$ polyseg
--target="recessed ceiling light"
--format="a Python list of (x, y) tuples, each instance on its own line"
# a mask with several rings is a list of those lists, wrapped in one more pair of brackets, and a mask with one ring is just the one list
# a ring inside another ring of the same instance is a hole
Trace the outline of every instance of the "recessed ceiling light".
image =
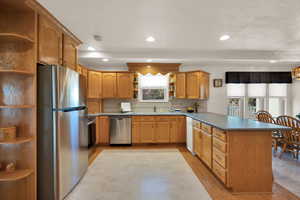
[(151, 59), (147, 59), (147, 62), (152, 62), (154, 60)]
[(149, 66), (148, 64), (147, 68), (151, 68), (150, 64)]
[(96, 49), (94, 47), (90, 46), (88, 46), (88, 50), (91, 51), (95, 51)]
[(108, 62), (110, 60), (107, 58), (103, 58), (102, 61), (104, 62)]
[(277, 63), (277, 61), (275, 60), (271, 60), (268, 62), (273, 63)]
[(224, 35), (220, 37), (219, 40), (224, 41), (230, 39), (230, 36), (228, 35)]
[(152, 36), (150, 36), (146, 38), (146, 41), (149, 42), (155, 42), (155, 38)]

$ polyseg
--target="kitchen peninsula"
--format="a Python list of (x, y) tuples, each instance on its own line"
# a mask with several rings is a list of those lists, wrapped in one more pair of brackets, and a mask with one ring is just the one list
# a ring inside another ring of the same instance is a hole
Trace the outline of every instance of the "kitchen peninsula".
[[(274, 130), (287, 130), (288, 128), (276, 125), (264, 123), (248, 119), (211, 113), (188, 113), (176, 112), (154, 113), (98, 113), (89, 115), (90, 118), (98, 117), (125, 116), (132, 116), (132, 138), (133, 144), (138, 143), (161, 143), (155, 141), (155, 138), (165, 138), (164, 135), (172, 139), (172, 125), (169, 126), (170, 132), (165, 127), (161, 133), (158, 128), (152, 131), (144, 130), (141, 124), (137, 130), (137, 124), (149, 123), (152, 122), (157, 128), (163, 122), (171, 121), (179, 117), (184, 118), (193, 118), (193, 151), (196, 155), (219, 179), (224, 185), (234, 193), (271, 193), (273, 181), (272, 178), (272, 136), (271, 132)], [(147, 138), (154, 137), (153, 141), (145, 142), (133, 138), (140, 138), (144, 133), (153, 134)], [(186, 128), (181, 129), (177, 129), (177, 132), (182, 132), (186, 136)], [(175, 143), (171, 140), (165, 140), (165, 143)], [(99, 134), (106, 134), (102, 132)]]

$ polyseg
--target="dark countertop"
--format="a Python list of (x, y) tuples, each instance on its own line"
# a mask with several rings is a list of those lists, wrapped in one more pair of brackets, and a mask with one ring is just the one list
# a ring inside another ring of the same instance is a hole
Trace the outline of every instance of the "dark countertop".
[(266, 123), (260, 122), (253, 120), (230, 116), (212, 113), (194, 113), (172, 112), (161, 112), (163, 113), (158, 112), (154, 113), (150, 112), (131, 112), (129, 113), (105, 113), (89, 114), (88, 117), (107, 116), (160, 116), (164, 115), (166, 116), (170, 115), (185, 116), (190, 117), (195, 120), (199, 121), (217, 128), (224, 130), (270, 130), (268, 131), (277, 130), (290, 130), (290, 128), (273, 124)]

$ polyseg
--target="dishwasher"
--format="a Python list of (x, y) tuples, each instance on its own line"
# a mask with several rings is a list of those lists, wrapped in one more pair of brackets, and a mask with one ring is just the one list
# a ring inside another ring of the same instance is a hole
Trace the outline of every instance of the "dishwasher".
[(127, 144), (127, 145), (131, 144), (131, 117), (129, 116), (111, 116), (110, 119), (110, 143), (111, 145), (122, 144)]

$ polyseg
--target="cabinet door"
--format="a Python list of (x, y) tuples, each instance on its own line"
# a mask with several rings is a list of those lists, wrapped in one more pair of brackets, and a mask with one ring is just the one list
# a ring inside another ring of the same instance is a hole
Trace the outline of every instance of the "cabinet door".
[(100, 98), (101, 96), (101, 78), (101, 72), (89, 71), (88, 74), (88, 98)]
[(170, 142), (173, 143), (185, 143), (186, 141), (186, 129), (185, 125), (186, 121), (185, 117), (178, 117), (178, 118), (170, 120)]
[(79, 65), (77, 65), (77, 67), (76, 71), (80, 74), (82, 75), (82, 67)]
[(69, 36), (65, 34), (64, 33), (63, 42), (63, 65), (66, 67), (70, 68), (74, 70), (76, 70), (77, 62), (77, 46), (73, 39)]
[(97, 118), (97, 133), (96, 138), (97, 144), (109, 144), (109, 117), (107, 116), (101, 116)]
[(200, 77), (199, 78), (200, 72), (189, 72), (187, 73), (186, 74), (186, 84), (187, 82), (186, 91), (186, 95), (188, 99), (196, 99), (200, 98), (200, 85), (199, 81)]
[(154, 127), (155, 123), (153, 122), (140, 122), (141, 127), (139, 128), (141, 129), (140, 136), (140, 142), (143, 143), (153, 143), (154, 141)]
[(170, 122), (166, 121), (161, 121), (163, 122), (156, 122), (155, 129), (155, 142), (158, 143), (170, 143)]
[(194, 145), (194, 150), (197, 156), (201, 158), (202, 158), (203, 151), (202, 148), (203, 148), (202, 143), (202, 135), (200, 131), (201, 130), (199, 130), (195, 128), (193, 129)]
[(178, 140), (177, 138), (178, 143), (186, 143), (186, 117), (182, 116), (181, 116), (177, 118), (177, 134)]
[(177, 73), (176, 76), (175, 89), (176, 87), (176, 98), (186, 98), (186, 73)]
[(141, 136), (140, 138), (141, 134), (141, 126), (140, 122), (133, 122), (132, 125), (132, 143), (136, 144), (141, 143), (141, 138), (140, 140)]
[(202, 134), (202, 142), (203, 150), (202, 157), (201, 157), (203, 161), (207, 164), (207, 166), (211, 168), (212, 164), (212, 136), (209, 134), (203, 131), (200, 132), (202, 132), (201, 136)]
[(115, 98), (116, 96), (116, 73), (103, 73), (102, 76), (102, 97), (105, 98)]
[(133, 74), (131, 73), (117, 73), (117, 97), (120, 98), (129, 99), (133, 98)]
[(47, 18), (43, 16), (39, 15), (38, 30), (38, 59), (40, 63), (58, 65), (62, 64), (62, 31), (52, 22)]
[(82, 75), (86, 77), (87, 79), (88, 75), (88, 71), (85, 67), (81, 67), (82, 69), (81, 68), (82, 72)]
[(171, 119), (169, 123), (170, 123), (170, 142), (173, 143), (179, 143), (179, 138), (178, 129), (177, 120), (175, 119)]
[(100, 113), (102, 109), (101, 108), (102, 104), (101, 100), (95, 99), (97, 100), (93, 99), (94, 100), (89, 99), (87, 103), (88, 109), (88, 113), (91, 114)]
[(208, 99), (209, 97), (209, 74), (202, 72), (201, 71), (200, 86), (200, 99)]

